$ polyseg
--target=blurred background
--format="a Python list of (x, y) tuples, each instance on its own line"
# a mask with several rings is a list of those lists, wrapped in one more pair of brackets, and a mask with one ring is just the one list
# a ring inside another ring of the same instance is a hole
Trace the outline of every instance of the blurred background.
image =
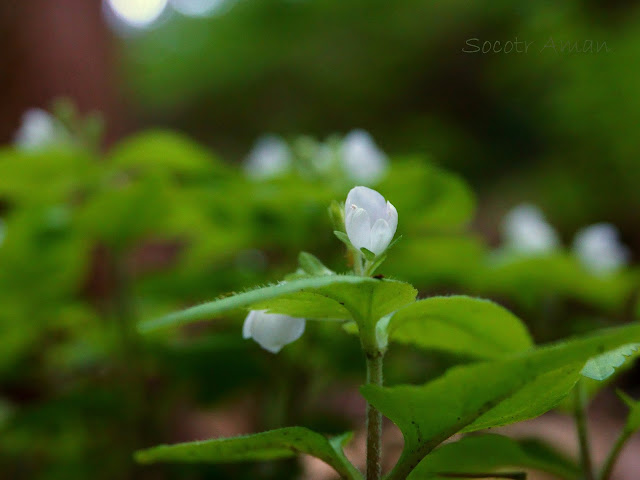
[[(640, 119), (640, 84), (637, 80), (640, 45), (640, 5), (631, 1), (574, 1), (548, 2), (380, 0), (31, 0), (0, 3), (0, 144), (0, 475), (12, 479), (326, 478), (317, 464), (290, 462), (267, 465), (135, 467), (130, 453), (143, 446), (257, 431), (300, 423), (330, 433), (359, 427), (365, 407), (356, 390), (364, 371), (355, 340), (323, 324), (310, 327), (302, 340), (275, 357), (240, 337), (241, 315), (150, 338), (137, 335), (137, 321), (260, 283), (278, 280), (295, 269), (298, 251), (307, 249), (339, 272), (349, 268), (325, 210), (332, 200), (342, 201), (350, 187), (359, 182), (379, 189), (399, 210), (402, 239), (380, 272), (416, 283), (422, 294), (469, 293), (493, 298), (520, 315), (540, 342), (638, 318), (638, 255), (640, 251), (640, 161), (636, 130)], [(461, 360), (399, 348), (387, 365), (389, 382), (424, 382)], [(610, 391), (597, 395), (592, 408), (597, 459), (602, 458), (625, 414)], [(595, 247), (596, 257), (614, 258), (604, 266), (585, 260), (577, 233), (586, 226), (605, 222), (616, 228), (605, 243), (618, 245), (617, 254)], [(572, 454), (572, 425), (559, 412), (515, 433), (545, 436)], [(380, 159), (381, 173), (370, 179), (339, 165), (356, 130), (355, 149)], [(631, 480), (640, 467), (632, 452), (621, 461), (616, 478)], [(630, 367), (615, 382), (637, 398), (639, 374)], [(520, 204), (536, 205), (518, 216), (506, 214)], [(400, 436), (391, 429), (388, 444), (400, 448)], [(541, 229), (533, 247), (521, 246)]]

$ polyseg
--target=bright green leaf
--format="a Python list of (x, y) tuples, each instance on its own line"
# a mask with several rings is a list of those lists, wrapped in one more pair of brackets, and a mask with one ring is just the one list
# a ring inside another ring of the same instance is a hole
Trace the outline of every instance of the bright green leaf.
[(190, 442), (172, 445), (163, 445), (136, 452), (135, 457), (139, 463), (147, 464), (159, 462), (222, 463), (274, 460), (293, 457), (299, 454), (307, 454), (319, 458), (334, 468), (343, 478), (353, 480), (362, 478), (360, 474), (346, 458), (342, 452), (342, 445), (350, 438), (349, 434), (343, 435), (331, 441), (319, 434), (303, 427), (289, 427), (256, 434), (237, 437)]
[(464, 296), (450, 296), (448, 297), (434, 297), (418, 301), (401, 309), (392, 316), (388, 329), (389, 338), (394, 341), (426, 348), (447, 351), (480, 358), (495, 358), (510, 353), (526, 350), (534, 345), (524, 324), (508, 310), (491, 301)]
[(415, 300), (416, 290), (409, 284), (392, 280), (381, 280), (364, 277), (344, 275), (326, 275), (299, 279), (256, 289), (196, 306), (140, 325), (140, 330), (144, 332), (161, 328), (187, 324), (201, 320), (206, 320), (237, 309), (265, 309), (275, 313), (280, 313), (300, 317), (320, 319), (355, 319), (361, 327), (372, 329), (379, 318)]

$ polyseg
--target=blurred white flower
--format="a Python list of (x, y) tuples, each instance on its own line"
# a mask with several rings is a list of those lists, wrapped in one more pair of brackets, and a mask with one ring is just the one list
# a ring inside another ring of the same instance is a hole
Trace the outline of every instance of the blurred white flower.
[(382, 179), (388, 167), (388, 161), (387, 157), (376, 145), (369, 133), (363, 130), (354, 130), (344, 137), (341, 149), (341, 154), (344, 168), (350, 178), (356, 182), (368, 184), (373, 184)]
[(528, 204), (522, 204), (512, 209), (504, 218), (502, 224), (502, 231), (505, 244), (508, 249), (522, 253), (529, 254), (535, 254), (546, 253), (557, 248), (560, 243), (558, 235), (554, 229), (546, 220), (543, 214), (536, 206)]
[(63, 133), (63, 128), (57, 119), (47, 112), (41, 109), (34, 108), (28, 110), (23, 114), (21, 126), (15, 135), (14, 139), (17, 146), (25, 150), (36, 150), (48, 147), (57, 143), (62, 139), (60, 137)]
[(149, 27), (160, 18), (167, 6), (169, 0), (103, 0), (104, 10), (107, 15), (108, 21), (114, 25), (117, 29), (128, 28), (144, 29)]
[(279, 137), (272, 135), (267, 135), (259, 139), (256, 143), (246, 159), (244, 167), (248, 176), (255, 179), (267, 179), (277, 177), (282, 175), (290, 169), (292, 162), (292, 154), (287, 144)]
[(358, 249), (365, 248), (377, 255), (381, 254), (389, 245), (397, 229), (398, 217), (397, 211), (391, 203), (385, 200), (383, 196), (375, 190), (362, 186), (357, 186), (350, 190), (345, 203), (345, 222), (346, 232), (352, 244)]
[(630, 255), (629, 250), (619, 242), (619, 233), (616, 227), (607, 223), (599, 223), (587, 227), (578, 232), (574, 238), (573, 247), (575, 253), (583, 265), (589, 270), (595, 274), (604, 274), (611, 273), (619, 269), (628, 263)]
[(263, 310), (252, 310), (246, 317), (243, 327), (243, 339), (253, 338), (262, 348), (272, 353), (277, 353), (286, 345), (293, 342), (301, 337), (305, 329), (305, 319), (291, 317), (286, 315), (265, 313), (267, 312)]
[(169, 0), (173, 8), (182, 14), (187, 16), (198, 17), (207, 16), (212, 14), (223, 6), (225, 0)]

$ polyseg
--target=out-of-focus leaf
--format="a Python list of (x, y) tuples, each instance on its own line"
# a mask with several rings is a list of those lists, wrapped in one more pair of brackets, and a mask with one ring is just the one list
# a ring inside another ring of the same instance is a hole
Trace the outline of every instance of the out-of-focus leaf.
[(94, 183), (101, 168), (99, 163), (86, 152), (72, 148), (68, 149), (56, 148), (39, 151), (29, 152), (22, 151), (12, 148), (0, 149), (0, 198), (9, 199), (19, 205), (25, 204), (32, 205), (45, 204), (49, 205), (69, 201), (73, 194)]
[(449, 231), (458, 229), (466, 224), (471, 218), (475, 210), (475, 200), (474, 195), (462, 179), (425, 162), (417, 159), (398, 159), (393, 162), (393, 166), (379, 187), (380, 191), (392, 202), (399, 212), (412, 212), (412, 220), (408, 227), (411, 231)]
[(342, 452), (342, 446), (350, 437), (350, 433), (330, 440), (317, 433), (302, 427), (289, 427), (246, 436), (191, 442), (173, 445), (163, 445), (136, 452), (135, 457), (139, 463), (176, 462), (228, 463), (234, 462), (274, 460), (293, 457), (301, 453), (311, 455), (322, 460), (331, 466), (344, 478), (352, 480), (362, 478), (360, 474), (346, 458)]
[(109, 152), (107, 160), (112, 166), (122, 168), (134, 174), (138, 173), (155, 174), (162, 173), (193, 178), (214, 173), (220, 173), (228, 171), (223, 164), (205, 149), (187, 137), (170, 131), (152, 130), (135, 135), (126, 139), (117, 145)]
[(408, 235), (394, 250), (385, 263), (383, 270), (399, 278), (406, 279), (421, 287), (448, 285), (468, 286), (469, 282), (483, 266), (486, 248), (480, 239), (471, 236), (453, 235)]

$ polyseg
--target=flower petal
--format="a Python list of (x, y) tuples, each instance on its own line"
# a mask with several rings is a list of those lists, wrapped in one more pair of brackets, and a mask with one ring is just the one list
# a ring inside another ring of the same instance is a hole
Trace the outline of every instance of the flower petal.
[(243, 326), (242, 336), (245, 339), (251, 338), (251, 331), (253, 320), (258, 311), (250, 311), (246, 318), (245, 319)]
[(345, 223), (346, 232), (352, 244), (358, 249), (370, 247), (371, 225), (369, 214), (362, 208), (357, 208), (353, 211), (348, 213)]
[(270, 314), (258, 311), (252, 323), (251, 331), (252, 337), (261, 347), (273, 353), (277, 353), (286, 345), (298, 339), (303, 334), (305, 327), (306, 320), (278, 314)]
[(368, 214), (372, 222), (374, 222), (380, 218), (386, 218), (386, 212), (387, 206), (384, 197), (376, 191), (363, 186), (359, 186), (352, 188), (347, 197), (345, 205), (345, 218), (348, 214), (348, 212), (352, 205), (354, 205), (365, 210)]
[(394, 235), (395, 231), (391, 229), (387, 221), (383, 219), (378, 219), (374, 224), (371, 230), (371, 241), (370, 250), (377, 255), (383, 253), (390, 243)]
[(387, 206), (387, 212), (386, 219), (392, 232), (392, 238), (395, 233), (397, 229), (398, 221), (398, 213), (395, 207), (387, 200), (386, 208)]

